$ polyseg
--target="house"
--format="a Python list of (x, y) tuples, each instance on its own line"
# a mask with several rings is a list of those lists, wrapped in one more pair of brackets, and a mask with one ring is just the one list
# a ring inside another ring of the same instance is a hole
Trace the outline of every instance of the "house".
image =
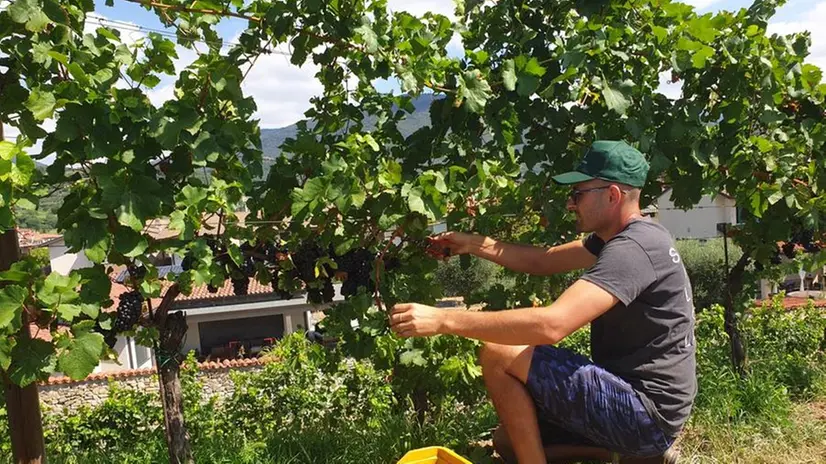
[(18, 228), (18, 244), (22, 254), (27, 254), (37, 248), (47, 248), (49, 253), (50, 267), (45, 270), (48, 272), (54, 271), (67, 276), (71, 270), (94, 266), (93, 264), (86, 256), (84, 252), (76, 253), (69, 253), (69, 247), (66, 245), (62, 235), (56, 234), (43, 233), (29, 229)]
[[(289, 299), (283, 299), (268, 285), (263, 285), (251, 278), (247, 295), (236, 296), (230, 279), (216, 292), (210, 293), (205, 285), (193, 288), (190, 295), (181, 294), (174, 301), (171, 310), (186, 313), (188, 330), (182, 349), (183, 354), (193, 350), (201, 360), (229, 358), (254, 355), (264, 347), (290, 333), (315, 329), (312, 313), (325, 308), (308, 303), (305, 293), (298, 293)], [(38, 247), (48, 247), (52, 271), (63, 274), (94, 265), (83, 252), (69, 253), (62, 236), (54, 234), (39, 234), (32, 231), (21, 234), (20, 246), (25, 252)], [(113, 348), (118, 360), (101, 362), (94, 372), (152, 368), (155, 362), (152, 350), (136, 343), (132, 337), (119, 336)], [(123, 283), (128, 274), (124, 266), (119, 266), (110, 276), (112, 283), (110, 298), (116, 303), (105, 310), (114, 311), (121, 295), (129, 290)], [(182, 272), (180, 258), (176, 256), (156, 255), (154, 260), (161, 278)], [(147, 231), (154, 238), (160, 240), (176, 237), (177, 233), (168, 229), (168, 221), (156, 220), (147, 225)], [(341, 301), (340, 285), (336, 285), (335, 301)], [(48, 335), (39, 330), (37, 337)], [(218, 225), (209, 223), (207, 227)], [(242, 212), (238, 217), (243, 220)]]
[(708, 239), (722, 236), (718, 230), (717, 225), (721, 223), (738, 224), (740, 215), (734, 198), (724, 193), (714, 195), (704, 195), (698, 203), (690, 209), (686, 210), (676, 207), (671, 197), (671, 188), (664, 191), (649, 208), (651, 217), (664, 226), (672, 235), (676, 239)]
[[(722, 236), (717, 224), (726, 223), (733, 225), (741, 222), (741, 211), (738, 207), (734, 198), (724, 193), (716, 195), (704, 195), (698, 204), (687, 210), (676, 207), (671, 199), (671, 189), (667, 188), (647, 210), (648, 215), (661, 224), (669, 231), (675, 239), (693, 239), (704, 240)], [(790, 297), (808, 292), (814, 287), (822, 288), (824, 277), (824, 267), (810, 272), (801, 270), (799, 274), (789, 275), (781, 282), (771, 282), (765, 279), (761, 279), (759, 292), (761, 299), (766, 299), (775, 294), (782, 288), (795, 294)], [(785, 261), (786, 257), (780, 256)]]
[[(235, 295), (231, 281), (227, 280), (217, 292), (210, 293), (206, 285), (194, 287), (189, 295), (180, 294), (172, 303), (171, 312), (181, 311), (185, 314), (188, 327), (181, 353), (194, 352), (200, 361), (257, 355), (262, 349), (288, 334), (315, 329), (314, 312), (323, 310), (327, 305), (314, 305), (308, 302), (305, 293), (295, 293), (291, 299), (281, 299), (278, 292), (274, 292), (271, 285), (263, 285), (251, 278), (247, 295)], [(113, 349), (118, 355), (118, 361), (103, 361), (94, 372), (149, 368), (154, 365), (154, 356), (151, 349), (137, 344), (133, 338), (119, 336)], [(113, 272), (111, 297), (115, 304), (111, 309), (116, 307), (120, 295), (129, 289), (122, 284), (129, 272), (124, 268)], [(159, 266), (159, 276), (163, 277), (182, 272), (180, 265)], [(341, 301), (340, 285), (335, 285), (336, 293), (333, 301)], [(153, 304), (159, 303), (160, 299), (153, 299)]]

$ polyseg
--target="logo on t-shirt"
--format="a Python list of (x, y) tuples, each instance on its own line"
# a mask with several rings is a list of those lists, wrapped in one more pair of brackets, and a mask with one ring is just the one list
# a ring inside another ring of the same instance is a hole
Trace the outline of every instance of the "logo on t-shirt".
[[(685, 279), (684, 292), (685, 299), (687, 303), (692, 303), (692, 293), (689, 286), (690, 281), (684, 266), (683, 268), (684, 278)], [(674, 264), (678, 264), (681, 262), (681, 258), (678, 252), (675, 248), (671, 247), (669, 250), (669, 254)], [(693, 345), (694, 340), (693, 333), (693, 329), (686, 334), (684, 341), (684, 347), (689, 348)], [(693, 304), (691, 304), (692, 309), (691, 313), (692, 325), (693, 327)]]

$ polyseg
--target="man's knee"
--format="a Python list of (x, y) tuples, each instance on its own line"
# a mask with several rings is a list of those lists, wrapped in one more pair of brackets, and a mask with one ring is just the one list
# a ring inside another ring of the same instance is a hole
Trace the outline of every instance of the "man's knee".
[(513, 346), (502, 345), (493, 343), (484, 343), (480, 350), (479, 357), (480, 363), (485, 370), (505, 370), (518, 353), (514, 353)]
[(523, 383), (526, 382), (528, 372), (533, 351), (533, 347), (523, 346), (502, 345), (493, 343), (484, 343), (479, 354), (479, 359), (483, 370), (483, 374), (487, 376), (507, 373), (512, 376), (519, 378)]

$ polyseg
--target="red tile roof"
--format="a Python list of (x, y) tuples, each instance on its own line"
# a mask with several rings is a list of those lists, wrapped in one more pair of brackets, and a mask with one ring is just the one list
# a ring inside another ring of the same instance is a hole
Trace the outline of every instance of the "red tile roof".
[[(176, 301), (211, 299), (221, 298), (235, 296), (231, 280), (226, 280), (223, 286), (219, 288), (216, 293), (210, 293), (206, 285), (194, 287), (189, 295), (180, 294), (176, 299)], [(273, 293), (272, 284), (263, 285), (255, 279), (250, 279), (248, 290), (249, 295)]]
[[(81, 380), (73, 380), (68, 377), (50, 377), (47, 381), (41, 382), (41, 385), (53, 385), (68, 384), (92, 381), (115, 379), (123, 379), (141, 376), (151, 375), (157, 373), (157, 369), (154, 367), (143, 369), (135, 369), (107, 372), (101, 372), (92, 374)], [(198, 363), (198, 371), (207, 371), (236, 368), (262, 366), (276, 360), (270, 357), (263, 357), (261, 358), (252, 358), (212, 361)]]
[(19, 228), (17, 229), (18, 239), (18, 243), (21, 248), (30, 248), (45, 244), (51, 240), (62, 237), (60, 234), (56, 234), (42, 233), (31, 229)]
[[(214, 293), (210, 293), (207, 285), (197, 286), (193, 287), (189, 296), (182, 293), (177, 296), (175, 301), (187, 301), (210, 300), (222, 299), (236, 296), (233, 287), (231, 280), (227, 279), (221, 287)], [(107, 310), (113, 310), (117, 307), (119, 300), (119, 295), (129, 291), (128, 287), (122, 284), (117, 282), (117, 277), (122, 273), (125, 268), (124, 266), (113, 267), (109, 275), (112, 282), (110, 297), (115, 303)], [(272, 284), (263, 285), (255, 279), (251, 277), (248, 289), (248, 295), (257, 295), (274, 294)], [(172, 283), (169, 281), (163, 280), (161, 295), (163, 295), (165, 291)], [(153, 307), (157, 307), (162, 298), (152, 299)]]
[[(826, 299), (819, 299), (799, 297), (784, 297), (783, 302), (783, 307), (786, 309), (793, 309), (805, 306), (812, 302), (815, 307), (826, 307)], [(755, 300), (755, 304), (758, 306), (763, 306), (773, 303), (770, 299), (766, 300)]]
[[(157, 218), (147, 222), (145, 229), (147, 234), (157, 240), (162, 240), (176, 237), (181, 233), (169, 228), (169, 218)], [(211, 215), (202, 222), (201, 234), (216, 234), (219, 223), (219, 218), (215, 215)], [(237, 219), (236, 225), (243, 225), (245, 220), (249, 213), (245, 212), (234, 212)]]

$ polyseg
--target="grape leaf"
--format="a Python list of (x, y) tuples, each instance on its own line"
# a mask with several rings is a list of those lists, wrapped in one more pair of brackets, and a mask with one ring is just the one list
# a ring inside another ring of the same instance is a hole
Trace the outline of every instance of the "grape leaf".
[(27, 296), (27, 292), (24, 288), (17, 285), (11, 285), (0, 290), (0, 329), (7, 326), (18, 327), (21, 323), (21, 317), (23, 309), (23, 304)]
[(511, 91), (515, 90), (516, 86), (517, 79), (515, 71), (515, 67), (513, 59), (508, 59), (503, 63), (502, 68), (502, 74), (503, 84), (507, 91)]
[(479, 113), (483, 112), (485, 106), (487, 101), (491, 96), (491, 87), (478, 70), (470, 70), (461, 74), (458, 79), (458, 95), (466, 101), (468, 109), (472, 112)]
[(417, 349), (413, 349), (404, 352), (400, 355), (399, 360), (402, 365), (406, 365), (425, 366), (427, 363), (423, 356), (423, 350)]
[(104, 338), (100, 333), (82, 332), (70, 339), (67, 347), (63, 348), (58, 357), (58, 366), (61, 371), (72, 379), (77, 380), (83, 379), (93, 372), (94, 368), (98, 365), (103, 348)]
[(55, 349), (52, 344), (43, 340), (37, 339), (20, 338), (10, 352), (12, 360), (7, 371), (10, 379), (19, 386), (24, 387), (36, 381), (45, 379), (56, 367)]
[(57, 103), (55, 97), (51, 92), (43, 91), (38, 88), (34, 88), (30, 94), (25, 104), (26, 108), (29, 109), (36, 120), (41, 121), (52, 117)]

